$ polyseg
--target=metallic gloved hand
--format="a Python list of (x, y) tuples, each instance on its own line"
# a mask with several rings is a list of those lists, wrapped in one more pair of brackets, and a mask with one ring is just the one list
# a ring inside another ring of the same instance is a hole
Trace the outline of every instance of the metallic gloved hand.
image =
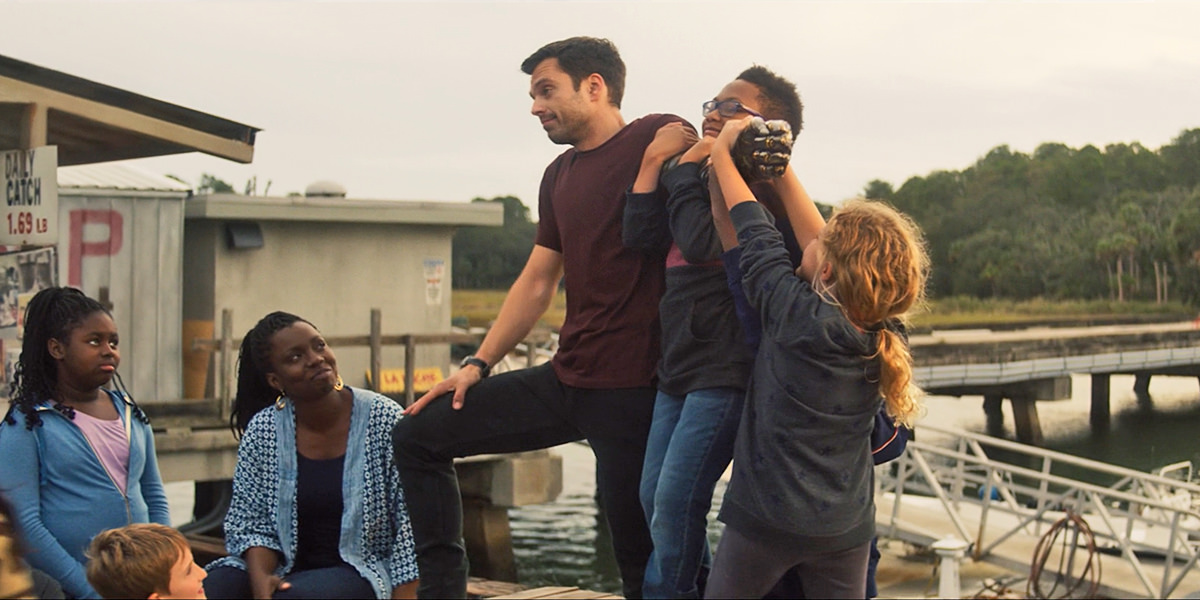
[(748, 125), (740, 134), (734, 145), (732, 155), (739, 172), (748, 183), (779, 177), (783, 175), (790, 160), (793, 138), (789, 123), (783, 120), (774, 120), (766, 121), (754, 116)]

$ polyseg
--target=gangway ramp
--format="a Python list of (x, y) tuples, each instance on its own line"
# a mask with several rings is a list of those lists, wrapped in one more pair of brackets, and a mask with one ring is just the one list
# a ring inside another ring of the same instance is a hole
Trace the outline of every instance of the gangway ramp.
[[(1179, 598), (1200, 590), (1200, 569), (1195, 568), (1200, 555), (1200, 515), (1192, 504), (1200, 495), (1200, 486), (1191, 482), (1138, 471), (965, 431), (920, 425), (920, 441), (910, 441), (903, 457), (878, 469), (877, 518), (878, 534), (926, 546), (950, 535), (969, 542), (971, 556), (1019, 573), (1029, 573), (1039, 541), (1070, 512), (1079, 515), (1092, 530), (1096, 544), (1108, 551), (1092, 553), (1082, 546), (1075, 553), (1074, 564), (1063, 569), (1068, 577), (1080, 577), (1084, 559), (1094, 555), (1099, 564), (1099, 594), (1111, 597)], [(1047, 572), (1061, 566), (1056, 558), (1045, 565)]]

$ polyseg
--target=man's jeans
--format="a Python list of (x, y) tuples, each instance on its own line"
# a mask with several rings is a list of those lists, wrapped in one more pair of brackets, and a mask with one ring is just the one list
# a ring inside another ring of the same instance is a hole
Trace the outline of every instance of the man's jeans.
[(462, 410), (452, 409), (449, 394), (430, 403), (418, 415), (400, 420), (393, 432), (394, 450), (412, 524), (420, 573), (419, 596), (423, 598), (465, 598), (468, 567), (462, 537), (462, 506), (452, 458), (482, 454), (530, 451), (586, 438), (596, 456), (598, 496), (606, 512), (625, 598), (640, 598), (645, 566), (651, 549), (649, 533), (637, 494), (653, 408), (654, 388), (582, 389), (561, 384), (550, 363), (536, 367), (503, 373), (483, 380), (468, 391)]
[(710, 509), (716, 483), (731, 461), (745, 394), (744, 390), (733, 388), (709, 388), (691, 392), (685, 396), (674, 396), (661, 391), (657, 393), (640, 488), (640, 494), (654, 546), (646, 570), (643, 593), (646, 598), (698, 598), (711, 563), (711, 556), (707, 538), (707, 515)]

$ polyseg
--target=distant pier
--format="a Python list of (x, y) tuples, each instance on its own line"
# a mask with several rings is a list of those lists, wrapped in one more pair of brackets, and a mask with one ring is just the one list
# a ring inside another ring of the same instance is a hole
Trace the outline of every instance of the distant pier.
[(1200, 377), (1200, 330), (1194, 321), (1177, 323), (1058, 328), (1040, 327), (1014, 331), (971, 330), (938, 332), (912, 336), (910, 340), (915, 367), (914, 379), (927, 393), (952, 396), (976, 395), (984, 397), (983, 407), (988, 416), (990, 426), (997, 426), (1002, 419), (1001, 404), (1008, 398), (1012, 406), (1018, 441), (1036, 445), (1044, 443), (1036, 407), (1038, 401), (1066, 399), (1071, 395), (1070, 374), (1092, 374), (1091, 424), (1097, 429), (1107, 427), (1110, 419), (1110, 375), (1128, 374), (1136, 376), (1135, 391), (1145, 391), (1153, 374)]

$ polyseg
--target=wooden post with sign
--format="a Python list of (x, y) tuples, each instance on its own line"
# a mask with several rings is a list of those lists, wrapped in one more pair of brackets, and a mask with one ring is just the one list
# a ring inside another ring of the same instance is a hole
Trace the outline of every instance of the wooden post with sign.
[(382, 369), (382, 321), (380, 308), (372, 308), (370, 312), (370, 330), (369, 334), (370, 346), (370, 382), (372, 390), (378, 392), (382, 391), (382, 381), (381, 377)]

